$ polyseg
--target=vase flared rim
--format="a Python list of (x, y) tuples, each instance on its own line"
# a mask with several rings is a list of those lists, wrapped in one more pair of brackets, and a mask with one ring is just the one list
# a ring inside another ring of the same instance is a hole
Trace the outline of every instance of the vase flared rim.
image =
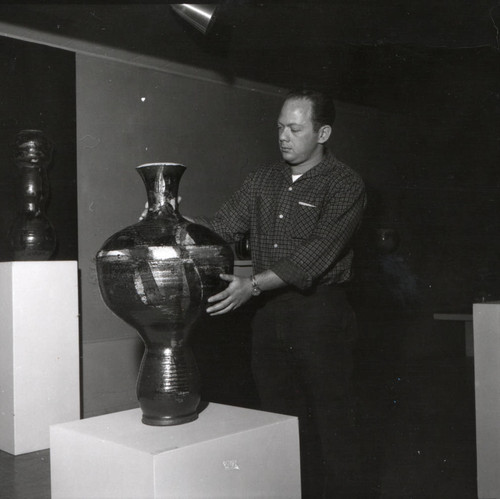
[(175, 162), (153, 162), (155, 163), (150, 163), (142, 164), (136, 167), (136, 169), (139, 169), (144, 167), (155, 166), (177, 166), (181, 167), (186, 168), (183, 164)]
[(44, 132), (42, 130), (38, 129), (23, 129), (18, 132), (18, 134), (31, 133), (38, 133), (43, 134)]

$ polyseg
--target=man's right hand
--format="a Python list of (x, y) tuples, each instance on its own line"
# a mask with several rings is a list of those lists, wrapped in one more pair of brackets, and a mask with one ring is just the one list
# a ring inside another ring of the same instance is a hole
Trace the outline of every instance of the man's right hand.
[(229, 282), (229, 284), (225, 290), (208, 298), (208, 303), (213, 304), (205, 310), (210, 316), (226, 314), (238, 308), (252, 298), (252, 286), (251, 279), (228, 274), (221, 274), (220, 278), (225, 281)]

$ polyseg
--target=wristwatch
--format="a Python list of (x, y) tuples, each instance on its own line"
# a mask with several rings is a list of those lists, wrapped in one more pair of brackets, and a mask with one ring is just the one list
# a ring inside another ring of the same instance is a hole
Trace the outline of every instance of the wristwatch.
[(251, 291), (252, 296), (256, 296), (260, 295), (262, 291), (259, 287), (254, 274), (251, 278), (252, 288), (252, 293)]

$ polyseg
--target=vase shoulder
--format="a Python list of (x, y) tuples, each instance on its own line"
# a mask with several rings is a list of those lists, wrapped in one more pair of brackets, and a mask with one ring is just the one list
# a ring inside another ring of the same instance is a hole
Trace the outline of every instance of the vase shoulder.
[(127, 250), (138, 248), (151, 247), (174, 246), (218, 246), (229, 247), (223, 238), (205, 226), (189, 222), (184, 219), (161, 219), (149, 218), (124, 228), (109, 237), (102, 246), (100, 251)]

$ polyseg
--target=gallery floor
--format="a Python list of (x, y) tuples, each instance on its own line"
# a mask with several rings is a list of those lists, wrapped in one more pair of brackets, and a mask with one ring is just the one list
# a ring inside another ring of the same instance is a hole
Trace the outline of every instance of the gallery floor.
[[(366, 498), (423, 499), (473, 499), (477, 497), (473, 366), (471, 358), (446, 350), (412, 358), (395, 356), (377, 338), (366, 342), (356, 353), (355, 393), (358, 401), (360, 430), (362, 435), (366, 474), (361, 477)], [(50, 499), (50, 458), (48, 450), (14, 457), (0, 451), (0, 498), (5, 499)], [(227, 403), (228, 392), (217, 392), (215, 387), (209, 395), (216, 402)], [(216, 377), (226, 369), (221, 362), (211, 363), (212, 373)], [(228, 382), (226, 390), (235, 389), (236, 378), (225, 371)], [(242, 398), (233, 405), (244, 405), (249, 401)]]

